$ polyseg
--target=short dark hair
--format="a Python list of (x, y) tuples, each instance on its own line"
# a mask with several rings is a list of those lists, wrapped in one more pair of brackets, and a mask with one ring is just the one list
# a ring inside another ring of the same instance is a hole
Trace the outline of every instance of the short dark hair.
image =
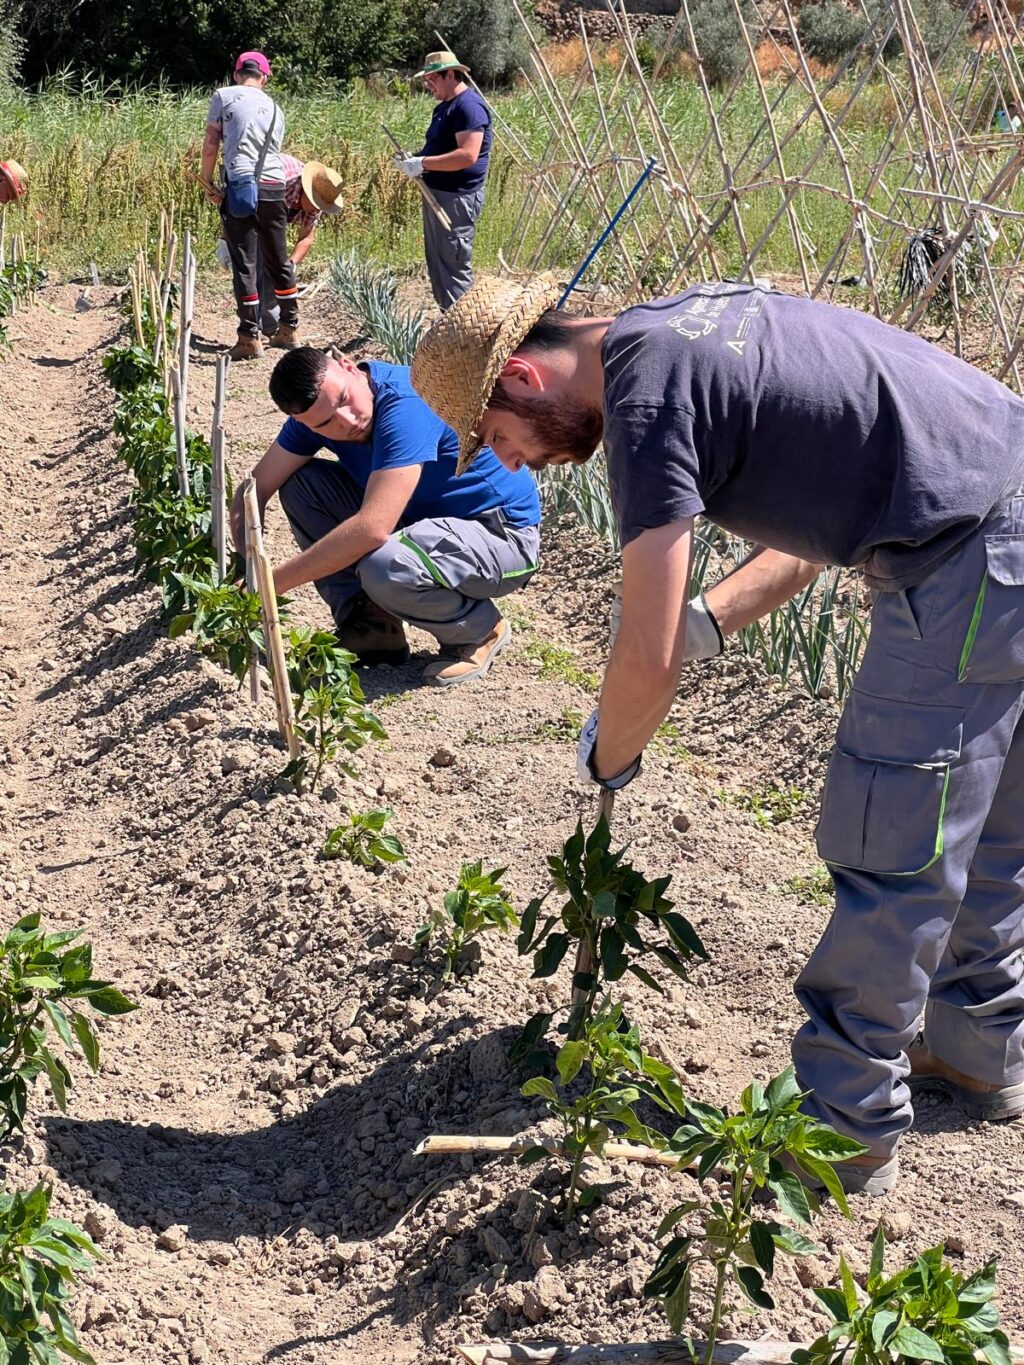
[(274, 403), (286, 414), (292, 415), (304, 412), (313, 406), (319, 395), (329, 361), (328, 354), (317, 348), (303, 346), (286, 353), (276, 365), (270, 377), (269, 390)]
[(544, 312), (516, 348), (517, 351), (526, 350), (550, 351), (562, 348), (569, 344), (573, 319), (556, 309), (552, 308)]

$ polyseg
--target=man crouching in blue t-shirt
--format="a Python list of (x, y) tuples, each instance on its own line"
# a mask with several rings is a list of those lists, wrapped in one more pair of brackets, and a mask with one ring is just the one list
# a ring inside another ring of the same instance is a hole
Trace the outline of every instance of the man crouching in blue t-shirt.
[[(540, 508), (536, 487), (529, 473), (507, 471), (489, 449), (474, 463), (472, 477), (456, 478), (457, 437), (412, 390), (408, 368), (378, 361), (356, 362), (305, 346), (286, 355), (271, 373), (270, 396), (289, 419), (254, 470), (260, 513), (276, 491), (302, 551), (275, 568), (275, 585), (281, 594), (312, 581), (332, 612), (340, 643), (366, 664), (404, 664), (409, 658), (403, 620), (433, 634), (441, 646), (439, 656), (424, 668), (426, 681), (443, 687), (481, 677), (511, 640), (511, 630), (492, 601), (526, 585), (538, 566)], [(236, 546), (244, 541), (244, 514), (240, 494), (236, 494), (230, 516)], [(311, 458), (326, 448), (336, 459)]]

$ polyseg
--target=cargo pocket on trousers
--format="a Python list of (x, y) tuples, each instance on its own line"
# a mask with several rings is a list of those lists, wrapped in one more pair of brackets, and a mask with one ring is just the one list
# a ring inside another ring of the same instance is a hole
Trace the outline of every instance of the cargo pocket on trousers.
[(986, 572), (978, 592), (959, 661), (958, 680), (973, 683), (1000, 683), (1024, 679), (1024, 535), (993, 535), (985, 537)]
[(921, 872), (936, 862), (943, 852), (943, 825), (952, 763), (960, 756), (964, 712), (961, 708), (915, 705), (855, 692), (851, 694), (840, 722), (836, 746), (830, 760), (816, 834), (818, 853), (827, 864), (889, 875), (909, 875)]

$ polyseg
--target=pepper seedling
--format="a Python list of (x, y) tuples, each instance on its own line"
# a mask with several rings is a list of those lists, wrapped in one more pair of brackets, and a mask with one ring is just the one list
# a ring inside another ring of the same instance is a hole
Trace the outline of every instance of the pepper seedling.
[(326, 860), (342, 858), (368, 869), (407, 861), (402, 843), (395, 836), (383, 834), (384, 826), (394, 813), (389, 809), (376, 809), (365, 812), (350, 813), (346, 822), (331, 829), (321, 850), (321, 856)]
[(48, 1217), (51, 1188), (42, 1182), (24, 1194), (0, 1193), (0, 1361), (14, 1365), (52, 1365), (60, 1352), (82, 1365), (95, 1365), (94, 1359), (81, 1345), (66, 1308), (79, 1273), (92, 1269), (92, 1262), (104, 1259), (88, 1234), (66, 1220)]
[[(663, 1219), (657, 1234), (659, 1239), (672, 1234), (644, 1287), (644, 1297), (661, 1301), (673, 1332), (680, 1333), (688, 1313), (694, 1270), (702, 1263), (709, 1266), (714, 1276), (714, 1299), (704, 1365), (711, 1365), (730, 1276), (747, 1299), (757, 1307), (771, 1310), (775, 1305), (764, 1284), (774, 1273), (776, 1253), (796, 1255), (817, 1254), (818, 1248), (803, 1233), (776, 1220), (754, 1215), (754, 1198), (763, 1191), (797, 1224), (809, 1227), (819, 1199), (785, 1163), (797, 1165), (812, 1181), (825, 1187), (845, 1216), (850, 1216), (845, 1195), (833, 1166), (864, 1153), (868, 1149), (801, 1111), (802, 1093), (791, 1066), (764, 1087), (754, 1081), (742, 1094), (739, 1113), (732, 1115), (714, 1106), (687, 1099), (686, 1114), (693, 1121), (675, 1130), (665, 1149), (678, 1156), (680, 1169), (696, 1161), (698, 1181), (721, 1171), (729, 1193), (721, 1197), (688, 1199)], [(684, 1233), (675, 1231), (686, 1218), (694, 1225)]]
[(863, 1303), (846, 1258), (840, 1258), (839, 1285), (814, 1289), (815, 1295), (833, 1321), (833, 1326), (806, 1349), (797, 1349), (791, 1358), (795, 1365), (836, 1365), (847, 1360), (852, 1365), (895, 1365), (904, 1360), (940, 1362), (944, 1365), (972, 1365), (979, 1356), (992, 1365), (1012, 1365), (1008, 1337), (999, 1328), (999, 1315), (994, 1303), (996, 1263), (994, 1258), (968, 1277), (955, 1270), (944, 1257), (943, 1244), (927, 1250), (905, 1269), (887, 1277), (884, 1268), (885, 1235), (880, 1228), (875, 1237)]
[(500, 881), (506, 869), (500, 868), (484, 872), (482, 860), (471, 864), (463, 864), (456, 888), (446, 894), (441, 906), (435, 909), (417, 931), (412, 942), (419, 947), (436, 937), (440, 939), (442, 952), (445, 962), (444, 981), (450, 980), (465, 949), (469, 943), (483, 933), (496, 930), (507, 934), (519, 925), (519, 919), (508, 899), (508, 894)]
[[(355, 656), (339, 646), (333, 633), (302, 627), (290, 631), (287, 638), (288, 676), (294, 700), (296, 733), (310, 752), (300, 754), (285, 770), (286, 777), (295, 777), (315, 787), (327, 763), (336, 760), (341, 754), (355, 752), (370, 738), (386, 738), (384, 727), (364, 704), (364, 694), (353, 667)], [(342, 762), (341, 768), (351, 776), (354, 770)]]
[[(197, 647), (221, 664), (241, 682), (247, 675), (252, 647), (266, 652), (260, 596), (236, 585), (233, 581), (220, 582), (193, 578), (185, 574), (175, 574), (186, 599), (192, 601), (191, 609), (174, 617), (169, 626), (169, 636), (172, 640), (191, 630)], [(278, 611), (284, 611), (284, 599), (278, 598)], [(239, 563), (238, 572), (244, 571)]]
[(38, 912), (19, 919), (0, 944), (0, 1140), (23, 1128), (29, 1088), (44, 1070), (57, 1105), (65, 1112), (72, 1080), (66, 1064), (52, 1052), (47, 1035), (47, 1024), (51, 1025), (68, 1051), (80, 1050), (91, 1070), (98, 1071), (101, 1051), (90, 1020), (69, 1002), (80, 1002), (102, 1016), (123, 1015), (138, 1007), (107, 981), (92, 979), (92, 947), (86, 943), (70, 947), (81, 935), (81, 929), (45, 934)]

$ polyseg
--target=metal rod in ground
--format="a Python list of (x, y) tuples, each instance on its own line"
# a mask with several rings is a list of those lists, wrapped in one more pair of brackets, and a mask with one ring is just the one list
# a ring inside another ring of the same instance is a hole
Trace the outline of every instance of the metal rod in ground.
[[(596, 965), (590, 949), (589, 941), (585, 939), (580, 940), (573, 972), (573, 984), (571, 1000), (573, 1008), (585, 1001), (592, 988), (578, 983), (581, 977), (592, 977)], [(601, 787), (598, 809), (598, 822), (603, 818), (610, 828), (614, 809), (615, 792)]]
[(579, 267), (558, 302), (556, 308), (561, 309), (599, 251), (613, 231), (635, 197), (648, 180), (656, 165), (656, 159), (651, 158), (646, 167), (631, 189), (629, 193)]
[(170, 373), (172, 392), (172, 407), (179, 486), (179, 491), (182, 497), (188, 497), (191, 491), (189, 486), (186, 457), (186, 436), (184, 406), (180, 377), (176, 364), (172, 365)]
[(272, 570), (270, 561), (264, 549), (255, 481), (250, 476), (243, 486), (243, 497), (245, 509), (247, 553), (250, 548), (255, 566), (257, 588), (260, 596), (267, 650), (267, 655), (273, 688), (279, 731), (288, 749), (290, 760), (299, 757), (300, 745), (295, 729), (293, 703), (289, 684)]
[[(446, 231), (450, 231), (452, 226), (450, 219), (445, 211), (438, 202), (429, 188), (423, 182), (418, 176), (414, 181), (424, 201), (438, 219)], [(393, 133), (382, 122), (381, 126), (397, 152), (403, 159), (407, 159), (409, 154), (405, 151)]]

